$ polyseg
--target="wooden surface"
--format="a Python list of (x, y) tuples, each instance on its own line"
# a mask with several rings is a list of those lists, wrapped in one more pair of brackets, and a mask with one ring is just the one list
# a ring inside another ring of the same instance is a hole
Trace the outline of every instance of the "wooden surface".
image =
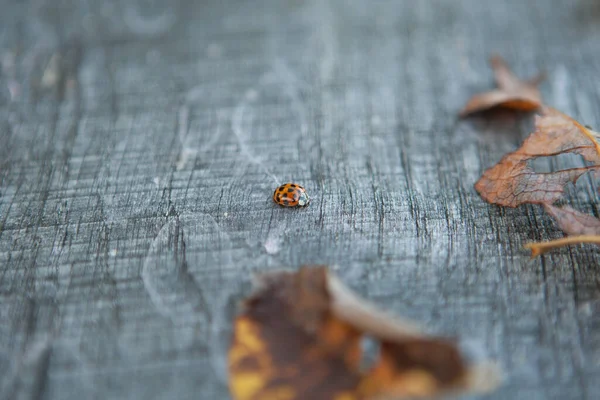
[[(600, 390), (600, 250), (589, 246), (564, 249), (532, 261), (521, 247), (524, 242), (563, 236), (539, 207), (503, 209), (483, 203), (472, 187), (483, 170), (517, 147), (532, 125), (530, 120), (505, 111), (460, 122), (455, 115), (472, 94), (494, 87), (487, 57), (498, 51), (523, 78), (545, 69), (549, 79), (540, 87), (547, 103), (594, 127), (600, 126), (600, 2), (588, 0), (271, 1), (229, 1), (96, 1), (6, 0), (0, 3), (0, 378), (0, 399), (227, 399), (225, 357), (232, 319), (239, 301), (248, 291), (252, 272), (317, 263), (332, 265), (346, 283), (382, 307), (425, 324), (434, 333), (461, 337), (473, 352), (497, 359), (504, 369), (504, 385), (488, 399), (596, 399)], [(304, 184), (313, 200), (307, 209), (281, 209), (269, 199), (277, 184), (289, 181)], [(596, 184), (586, 177), (568, 196), (575, 208), (598, 215)], [(569, 159), (545, 164), (556, 167)]]

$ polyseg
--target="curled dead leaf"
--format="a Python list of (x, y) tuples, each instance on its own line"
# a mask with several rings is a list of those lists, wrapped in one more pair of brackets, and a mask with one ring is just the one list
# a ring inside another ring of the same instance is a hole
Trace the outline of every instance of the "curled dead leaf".
[(547, 213), (554, 218), (562, 231), (569, 235), (586, 235), (590, 236), (595, 235), (600, 235), (600, 220), (592, 215), (581, 213), (568, 206), (560, 207), (548, 204), (543, 206)]
[[(244, 311), (234, 322), (234, 334), (229, 353), (230, 388), (235, 400), (284, 400), (305, 399), (320, 400), (329, 399), (346, 400), (395, 399), (423, 397), (464, 390), (490, 390), (498, 383), (498, 375), (494, 367), (469, 364), (453, 341), (425, 335), (411, 323), (400, 321), (382, 313), (356, 296), (324, 267), (304, 268), (296, 272), (276, 272), (264, 275), (259, 280), (260, 288), (246, 301)], [(379, 341), (379, 355), (374, 364), (366, 369), (362, 366), (362, 340), (366, 335)]]
[[(600, 146), (597, 141), (598, 134), (588, 129), (573, 119), (550, 107), (544, 107), (541, 111), (541, 115), (537, 115), (535, 121), (535, 131), (527, 138), (519, 149), (504, 156), (499, 163), (485, 172), (474, 186), (483, 199), (490, 203), (511, 207), (516, 207), (524, 203), (537, 204), (552, 204), (561, 198), (566, 184), (570, 182), (575, 183), (579, 177), (587, 172), (596, 171), (600, 168)], [(536, 173), (529, 163), (535, 158), (553, 156), (567, 153), (579, 154), (591, 164), (580, 168), (573, 168), (546, 173)]]
[[(554, 218), (559, 226), (569, 237), (556, 240), (537, 243), (529, 243), (525, 247), (531, 250), (533, 258), (556, 248), (576, 244), (589, 243), (600, 244), (600, 220), (590, 215), (583, 214), (569, 207), (557, 207), (552, 204), (561, 198), (568, 183), (575, 183), (585, 172), (596, 173), (600, 168), (600, 145), (598, 141), (599, 134), (566, 115), (549, 107), (543, 107), (535, 120), (535, 131), (527, 138), (519, 149), (504, 156), (499, 163), (485, 171), (474, 187), (485, 201), (502, 206), (515, 207), (526, 203), (543, 205), (546, 212)], [(587, 163), (584, 167), (566, 169), (544, 173), (536, 172), (530, 165), (533, 160), (540, 157), (549, 157), (569, 153), (580, 155)]]
[(524, 111), (532, 111), (538, 109), (542, 104), (541, 96), (537, 87), (543, 78), (543, 74), (540, 74), (536, 77), (528, 81), (521, 80), (513, 74), (503, 59), (499, 56), (495, 56), (490, 59), (498, 89), (478, 94), (471, 98), (460, 113), (461, 118), (477, 112), (485, 111), (495, 107), (500, 107)]
[(579, 244), (588, 243), (600, 245), (600, 220), (593, 216), (579, 212), (567, 206), (561, 207), (557, 207), (553, 205), (545, 204), (544, 207), (547, 213), (553, 217), (562, 231), (569, 235), (574, 235), (568, 237), (550, 241), (529, 243), (524, 246), (530, 250), (532, 258), (540, 255), (560, 247)]

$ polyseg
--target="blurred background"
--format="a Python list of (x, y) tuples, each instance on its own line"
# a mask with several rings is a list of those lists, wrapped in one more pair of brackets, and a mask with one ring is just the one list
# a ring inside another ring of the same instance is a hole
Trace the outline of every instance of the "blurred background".
[[(503, 56), (519, 77), (528, 78), (543, 70), (548, 76), (540, 88), (546, 103), (593, 127), (600, 126), (600, 1), (518, 0), (235, 1), (3, 0), (0, 11), (0, 399), (228, 399), (225, 353), (237, 304), (247, 293), (252, 272), (311, 264), (330, 264), (347, 284), (385, 309), (420, 322), (436, 334), (464, 338), (500, 364), (506, 373), (503, 386), (485, 399), (593, 399), (600, 390), (599, 251), (591, 247), (567, 249), (531, 262), (521, 246), (526, 241), (562, 237), (550, 219), (537, 208), (502, 209), (483, 203), (472, 187), (483, 171), (518, 146), (531, 127), (531, 119), (504, 111), (459, 122), (456, 115), (471, 95), (494, 87), (488, 60), (492, 52)], [(270, 197), (275, 186), (294, 181), (307, 188), (313, 203), (303, 211), (276, 208)], [(568, 199), (578, 210), (597, 215), (596, 183), (587, 179)]]

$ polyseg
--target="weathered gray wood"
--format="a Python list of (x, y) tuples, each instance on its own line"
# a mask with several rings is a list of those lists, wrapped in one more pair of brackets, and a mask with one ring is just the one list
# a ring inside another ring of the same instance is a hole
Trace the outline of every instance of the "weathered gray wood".
[[(539, 208), (500, 209), (483, 203), (472, 188), (479, 175), (524, 138), (530, 126), (528, 120), (503, 111), (486, 118), (457, 121), (456, 112), (473, 93), (493, 87), (487, 60), (491, 52), (500, 52), (522, 77), (545, 68), (549, 78), (541, 87), (547, 102), (589, 125), (600, 126), (600, 8), (595, 1), (450, 0), (197, 2), (35, 0), (0, 4), (0, 399), (79, 399), (83, 398), (228, 399), (224, 356), (235, 306), (247, 291), (251, 272), (314, 263), (335, 265), (342, 279), (379, 305), (428, 325), (434, 333), (464, 337), (468, 344), (499, 360), (505, 370), (505, 384), (489, 399), (594, 399), (600, 390), (600, 251), (590, 247), (567, 248), (531, 262), (521, 246), (525, 242), (562, 236)], [(277, 184), (287, 181), (303, 183), (312, 197), (312, 206), (302, 210), (279, 209), (269, 199)], [(597, 215), (596, 184), (587, 179), (569, 197), (574, 207)]]

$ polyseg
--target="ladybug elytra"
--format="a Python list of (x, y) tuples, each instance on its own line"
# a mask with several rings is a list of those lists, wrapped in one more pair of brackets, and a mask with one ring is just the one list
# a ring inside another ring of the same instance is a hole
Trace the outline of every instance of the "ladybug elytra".
[(297, 184), (291, 183), (286, 183), (277, 188), (274, 192), (273, 197), (274, 202), (281, 206), (288, 207), (304, 207), (308, 205), (310, 201), (309, 197), (305, 189), (301, 186)]

